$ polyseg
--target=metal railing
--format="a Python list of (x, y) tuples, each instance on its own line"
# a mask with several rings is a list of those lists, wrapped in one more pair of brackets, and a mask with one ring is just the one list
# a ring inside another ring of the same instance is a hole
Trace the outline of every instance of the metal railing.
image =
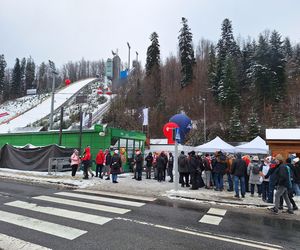
[(55, 174), (56, 176), (57, 172), (66, 171), (70, 171), (72, 169), (69, 161), (70, 157), (51, 157), (50, 159), (49, 157), (48, 171), (48, 175), (52, 175), (52, 172), (56, 173)]

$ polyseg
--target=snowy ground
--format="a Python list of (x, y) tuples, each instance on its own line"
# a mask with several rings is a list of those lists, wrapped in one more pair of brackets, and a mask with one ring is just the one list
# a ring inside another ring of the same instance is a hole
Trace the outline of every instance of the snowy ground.
[[(36, 121), (41, 119), (46, 116), (50, 114), (51, 101), (50, 97), (38, 105), (26, 112), (12, 120), (9, 123), (0, 125), (0, 133), (6, 133), (15, 129), (19, 127), (23, 127)], [(56, 109), (62, 105), (65, 102), (82, 88), (89, 83), (95, 79), (93, 78), (89, 78), (91, 79), (82, 80), (74, 83), (62, 89), (55, 94), (54, 109)]]
[(9, 114), (0, 118), (0, 124), (7, 121), (20, 114), (32, 108), (40, 103), (44, 100), (49, 97), (49, 94), (42, 94), (40, 95), (34, 95), (26, 96), (13, 100), (8, 101), (2, 104), (1, 105), (0, 110), (0, 114), (3, 113), (7, 112)]
[[(212, 204), (219, 204), (233, 206), (259, 208), (264, 209), (270, 204), (264, 203), (255, 193), (255, 197), (250, 197), (249, 192), (244, 199), (238, 199), (234, 198), (234, 192), (226, 192), (228, 191), (219, 192), (202, 188), (197, 190), (191, 190), (188, 188), (183, 188), (179, 186), (179, 191), (174, 191), (175, 183), (163, 182), (158, 182), (152, 179), (150, 180), (143, 178), (142, 182), (132, 179), (133, 175), (132, 173), (125, 173), (118, 176), (118, 184), (114, 184), (109, 180), (102, 179), (94, 177), (87, 180), (82, 179), (83, 175), (82, 171), (77, 172), (76, 177), (71, 177), (71, 172), (62, 172), (50, 175), (46, 172), (24, 171), (0, 168), (0, 178), (7, 179), (11, 179), (28, 182), (35, 183), (54, 184), (67, 186), (73, 188), (77, 188), (121, 193), (135, 195), (139, 195), (157, 197), (163, 197), (173, 199), (187, 200), (197, 202)], [(300, 198), (296, 202), (300, 208)], [(300, 215), (300, 210), (295, 213)]]

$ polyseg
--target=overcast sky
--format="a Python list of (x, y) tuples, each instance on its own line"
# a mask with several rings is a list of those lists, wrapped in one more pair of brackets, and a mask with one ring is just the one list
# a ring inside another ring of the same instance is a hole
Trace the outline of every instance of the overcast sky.
[(20, 58), (32, 56), (37, 64), (51, 59), (59, 66), (66, 62), (79, 60), (83, 57), (89, 60), (106, 59), (111, 56), (111, 50), (118, 50), (122, 61), (127, 61), (128, 55), (127, 41), (131, 46), (131, 58), (135, 57), (135, 51), (139, 52), (139, 58), (145, 65), (146, 51), (150, 43), (149, 38), (150, 34), (154, 31), (158, 32), (162, 59), (177, 53), (178, 39), (178, 33), (181, 27), (181, 16), (187, 17), (193, 36), (193, 41), (196, 46), (202, 37), (216, 42), (220, 37), (221, 22), (228, 17), (232, 22), (235, 37), (241, 36), (245, 39), (249, 36), (256, 39), (259, 33), (266, 29), (277, 30), (283, 37), (288, 36), (293, 43), (300, 43), (300, 32), (299, 28), (300, 20), (300, 0), (161, 0), (13, 0), (0, 0), (0, 54), (4, 54), (9, 67), (13, 67), (16, 57)]

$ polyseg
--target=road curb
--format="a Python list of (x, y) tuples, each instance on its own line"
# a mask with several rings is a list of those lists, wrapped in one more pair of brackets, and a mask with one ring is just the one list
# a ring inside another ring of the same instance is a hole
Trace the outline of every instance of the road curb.
[(194, 200), (205, 202), (214, 202), (220, 204), (232, 205), (239, 206), (250, 206), (262, 208), (266, 208), (272, 205), (273, 204), (264, 205), (260, 204), (246, 203), (230, 202), (217, 200), (205, 199), (191, 197), (178, 195), (168, 195), (168, 197), (183, 198), (183, 199)]

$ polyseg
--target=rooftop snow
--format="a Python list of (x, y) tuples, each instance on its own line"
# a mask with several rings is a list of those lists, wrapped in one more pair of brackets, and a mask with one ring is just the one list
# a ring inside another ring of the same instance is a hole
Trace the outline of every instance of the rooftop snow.
[(266, 129), (266, 140), (300, 140), (300, 129)]

